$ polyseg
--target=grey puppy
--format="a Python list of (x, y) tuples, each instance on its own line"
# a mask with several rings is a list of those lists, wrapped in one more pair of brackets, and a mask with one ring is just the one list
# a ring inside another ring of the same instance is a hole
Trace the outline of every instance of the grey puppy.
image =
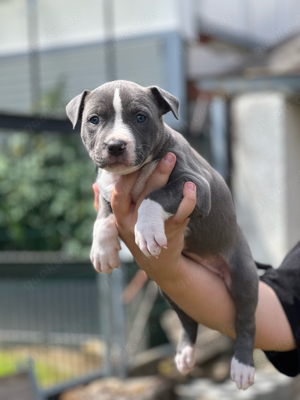
[[(175, 166), (165, 186), (150, 193), (143, 201), (139, 207), (135, 233), (136, 244), (147, 257), (159, 255), (162, 247), (168, 245), (163, 224), (171, 215), (175, 214), (182, 199), (184, 182), (191, 181), (197, 186), (197, 202), (188, 225), (185, 240), (185, 251), (196, 255), (201, 258), (203, 265), (222, 276), (234, 300), (237, 312), (235, 325), (236, 335), (235, 350), (231, 365), (231, 377), (236, 383), (239, 389), (247, 389), (254, 381), (253, 351), (255, 335), (255, 313), (258, 296), (258, 277), (248, 244), (236, 221), (236, 217), (230, 192), (222, 177), (192, 148), (182, 135), (172, 129), (163, 122), (163, 115), (171, 111), (178, 120), (179, 101), (168, 92), (156, 86), (144, 88), (132, 82), (124, 81), (114, 81), (105, 84), (91, 91), (87, 90), (72, 99), (65, 110), (74, 127), (78, 120), (82, 121), (81, 136), (91, 158), (98, 168), (97, 180), (100, 190), (100, 207), (94, 226), (91, 259), (96, 271), (109, 273), (119, 265), (118, 252), (120, 248), (115, 220), (110, 205), (112, 191), (119, 176), (140, 170), (140, 174), (132, 191), (133, 200), (137, 199), (157, 164), (168, 151), (174, 153), (177, 159)], [(194, 366), (195, 344), (198, 324), (177, 306), (165, 293), (164, 295), (182, 322), (183, 331), (175, 360), (179, 371), (184, 374), (189, 372)]]

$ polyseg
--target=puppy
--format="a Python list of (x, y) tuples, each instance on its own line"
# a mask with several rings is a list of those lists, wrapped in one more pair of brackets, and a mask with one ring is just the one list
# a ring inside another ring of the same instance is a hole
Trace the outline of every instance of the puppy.
[[(105, 84), (91, 91), (87, 90), (74, 98), (67, 106), (66, 110), (74, 128), (78, 120), (82, 121), (81, 136), (91, 158), (98, 168), (97, 181), (100, 189), (99, 210), (94, 226), (91, 259), (96, 271), (109, 273), (119, 265), (118, 252), (120, 248), (115, 220), (110, 204), (112, 191), (119, 176), (140, 170), (140, 174), (132, 191), (133, 200), (136, 200), (143, 189), (147, 180), (159, 162), (167, 152), (175, 153), (177, 161), (166, 185), (152, 192), (144, 199), (139, 208), (135, 232), (136, 243), (146, 257), (159, 256), (162, 247), (168, 246), (163, 223), (170, 217), (175, 214), (182, 199), (183, 185), (188, 181), (194, 182), (197, 190), (197, 203), (190, 217), (185, 239), (185, 252), (192, 253), (200, 257), (204, 265), (224, 278), (225, 283), (234, 300), (237, 312), (235, 325), (236, 335), (235, 350), (231, 365), (231, 376), (239, 389), (247, 389), (254, 381), (253, 351), (255, 335), (255, 313), (258, 297), (258, 278), (255, 265), (247, 242), (237, 223), (231, 194), (223, 179), (189, 144), (181, 134), (172, 129), (163, 122), (163, 115), (171, 111), (178, 120), (179, 101), (168, 92), (156, 86), (144, 88), (132, 82), (124, 81), (114, 81)], [(164, 295), (182, 322), (183, 330), (175, 361), (180, 372), (186, 374), (194, 367), (195, 344), (198, 324), (177, 306), (165, 293)]]

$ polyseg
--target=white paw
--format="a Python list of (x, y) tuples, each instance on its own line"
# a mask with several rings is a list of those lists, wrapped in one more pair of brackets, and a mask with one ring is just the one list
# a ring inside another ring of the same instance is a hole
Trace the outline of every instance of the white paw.
[(180, 352), (176, 354), (175, 361), (178, 371), (183, 375), (185, 375), (189, 373), (193, 368), (195, 364), (195, 350), (193, 347), (189, 346), (185, 346)]
[(234, 356), (231, 363), (231, 378), (236, 384), (238, 388), (238, 389), (242, 389), (245, 390), (249, 387), (254, 383), (255, 368), (251, 366), (240, 363)]
[(157, 257), (161, 251), (161, 247), (167, 247), (167, 239), (165, 235), (164, 229), (159, 228), (150, 222), (145, 226), (138, 221), (135, 227), (135, 242), (138, 246), (145, 256), (149, 257), (152, 255)]
[(167, 247), (167, 239), (165, 234), (164, 223), (166, 219), (168, 219), (171, 214), (165, 212), (160, 204), (154, 201), (147, 199), (142, 202), (139, 208), (138, 213), (138, 218), (137, 222), (135, 226), (135, 241), (138, 246), (145, 256), (149, 257), (152, 255), (157, 257), (161, 251), (161, 247)]
[(120, 250), (120, 246), (118, 241), (108, 247), (108, 246), (104, 247), (102, 243), (97, 241), (97, 239), (94, 239), (91, 251), (90, 257), (91, 261), (95, 268), (99, 273), (103, 272), (107, 274), (110, 274), (114, 268), (118, 268), (119, 262), (118, 251)]
[(99, 273), (103, 272), (107, 274), (110, 274), (114, 268), (119, 268), (119, 261), (118, 252), (121, 248), (119, 243), (117, 234), (118, 234), (115, 224), (112, 225), (112, 217), (104, 220), (96, 221), (94, 227), (94, 235), (92, 247), (90, 257), (91, 261), (95, 268)]

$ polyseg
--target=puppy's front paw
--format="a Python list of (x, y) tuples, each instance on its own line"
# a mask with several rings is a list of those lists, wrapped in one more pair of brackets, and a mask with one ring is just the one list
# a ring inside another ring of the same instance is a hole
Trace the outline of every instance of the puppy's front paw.
[(240, 362), (234, 357), (233, 358), (231, 364), (231, 378), (236, 384), (238, 388), (238, 389), (242, 389), (245, 390), (249, 387), (254, 383), (255, 368), (249, 365), (244, 364)]
[(95, 222), (94, 229), (94, 235), (92, 247), (90, 257), (91, 261), (95, 268), (99, 273), (103, 272), (107, 274), (110, 274), (114, 268), (118, 268), (119, 262), (118, 252), (121, 248), (118, 239), (118, 232), (112, 217), (110, 217), (104, 220), (99, 220)]
[(156, 226), (149, 223), (145, 226), (137, 223), (135, 227), (135, 241), (138, 246), (145, 256), (149, 257), (152, 255), (157, 257), (161, 251), (161, 247), (167, 247), (167, 239), (165, 235), (164, 229), (157, 229)]
[(137, 222), (135, 226), (135, 241), (138, 246), (143, 253), (148, 257), (152, 255), (157, 257), (161, 251), (161, 247), (167, 247), (167, 239), (165, 233), (164, 225), (164, 221), (169, 218), (170, 214), (166, 213), (163, 209), (161, 205), (154, 201), (147, 199), (142, 202), (140, 207), (138, 211), (138, 218)]
[(116, 242), (107, 244), (105, 245), (102, 240), (101, 242), (94, 238), (90, 256), (91, 261), (95, 268), (99, 273), (103, 272), (107, 274), (110, 274), (114, 268), (119, 268), (119, 262), (118, 251), (121, 249), (118, 240)]

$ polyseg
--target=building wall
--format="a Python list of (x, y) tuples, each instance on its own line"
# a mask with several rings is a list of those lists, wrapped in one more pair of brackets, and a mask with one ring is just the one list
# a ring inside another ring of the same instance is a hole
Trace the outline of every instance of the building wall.
[[(62, 47), (50, 50), (40, 51), (39, 58), (40, 84), (41, 94), (49, 92), (60, 82), (65, 82), (66, 86), (62, 101), (64, 105), (76, 95), (80, 93), (85, 89), (93, 89), (108, 81), (107, 68), (106, 64), (112, 52), (115, 54), (116, 79), (121, 79), (133, 81), (143, 86), (157, 85), (172, 93), (180, 100), (180, 121), (177, 121), (170, 112), (165, 118), (165, 122), (178, 129), (183, 126), (186, 118), (186, 98), (185, 65), (181, 55), (180, 49), (183, 45), (182, 38), (175, 32), (169, 32), (159, 35), (148, 35), (113, 43), (102, 42)], [(13, 56), (0, 56), (0, 112), (11, 113), (31, 113), (31, 97), (29, 55), (20, 53)], [(48, 116), (55, 116), (55, 109), (42, 111)]]
[[(209, 34), (219, 31), (247, 37), (260, 43), (255, 50), (256, 55), (263, 54), (269, 46), (273, 46), (294, 32), (299, 31), (300, 23), (300, 4), (298, 0), (267, 0), (263, 2), (259, 0), (226, 0), (170, 0), (114, 0), (115, 22), (115, 34), (119, 37), (133, 37), (141, 34), (175, 30), (186, 38), (194, 38), (202, 21), (205, 21), (205, 26)], [(100, 40), (106, 37), (104, 25), (103, 5), (105, 0), (64, 0), (60, 1), (42, 0), (36, 0), (38, 5), (39, 21), (38, 27), (39, 35), (39, 45), (43, 48), (53, 47), (58, 45), (87, 42), (93, 40)], [(0, 53), (7, 52), (23, 51), (28, 48), (27, 31), (27, 0), (0, 1)]]
[(240, 36), (244, 36), (249, 39), (256, 40), (261, 44), (255, 50), (256, 55), (264, 53), (268, 47), (273, 46), (295, 32), (299, 31), (300, 23), (300, 2), (297, 0), (266, 0), (262, 2), (261, 0), (226, 0), (197, 0), (200, 18), (205, 21), (209, 31), (214, 31), (219, 30)]
[[(112, 33), (107, 31), (105, 9), (104, 4), (107, 0), (65, 0), (58, 2), (47, 0), (37, 0), (36, 14), (38, 22), (38, 36), (33, 45), (45, 49), (68, 45), (92, 42), (106, 39)], [(190, 37), (195, 35), (196, 23), (194, 0), (114, 0), (113, 19), (113, 28), (109, 20), (110, 25), (115, 37), (120, 41), (146, 34), (176, 31), (183, 37)], [(32, 46), (28, 41), (27, 29), (28, 23), (27, 0), (12, 0), (8, 2), (0, 2), (0, 54), (22, 52), (30, 50)], [(36, 2), (31, 0), (32, 4)]]
[[(185, 125), (186, 115), (186, 81), (185, 60), (183, 56), (183, 40), (194, 34), (194, 0), (154, 0), (150, 2), (146, 0), (115, 0), (111, 3), (104, 0), (70, 1), (55, 2), (48, 0), (13, 0), (9, 2), (0, 2), (0, 84), (1, 88), (0, 99), (0, 112), (17, 113), (31, 113), (33, 101), (40, 99), (38, 88), (32, 88), (30, 81), (39, 80), (40, 94), (45, 94), (61, 81), (66, 83), (65, 103), (85, 89), (92, 89), (112, 79), (120, 79), (131, 80), (144, 86), (157, 85), (172, 93), (180, 100), (180, 123), (171, 115), (166, 115), (165, 122), (178, 129)], [(37, 20), (37, 34), (34, 40), (28, 41), (28, 11), (30, 11), (33, 22)], [(37, 51), (39, 55), (39, 76), (31, 71), (30, 60)], [(111, 54), (115, 53), (116, 74), (112, 76), (107, 73), (107, 64)], [(113, 21), (108, 21), (105, 4), (114, 3)], [(54, 110), (46, 110), (46, 114), (52, 114)], [(34, 6), (28, 8), (27, 3)], [(113, 41), (106, 47), (109, 40)]]
[(286, 128), (285, 133), (286, 137), (285, 146), (286, 170), (285, 172), (286, 188), (285, 195), (287, 204), (286, 217), (287, 243), (289, 248), (295, 245), (300, 239), (300, 209), (299, 205), (300, 193), (300, 119), (300, 106), (299, 101), (295, 101), (294, 99), (288, 99), (286, 103)]
[(253, 255), (257, 261), (278, 265), (289, 248), (288, 232), (292, 229), (287, 223), (287, 211), (288, 205), (286, 195), (287, 156), (286, 147), (286, 106), (284, 94), (276, 93), (262, 92), (238, 96), (233, 102), (232, 111), (233, 130), (234, 134), (232, 148), (234, 172), (232, 176), (232, 186), (238, 221), (249, 242)]

